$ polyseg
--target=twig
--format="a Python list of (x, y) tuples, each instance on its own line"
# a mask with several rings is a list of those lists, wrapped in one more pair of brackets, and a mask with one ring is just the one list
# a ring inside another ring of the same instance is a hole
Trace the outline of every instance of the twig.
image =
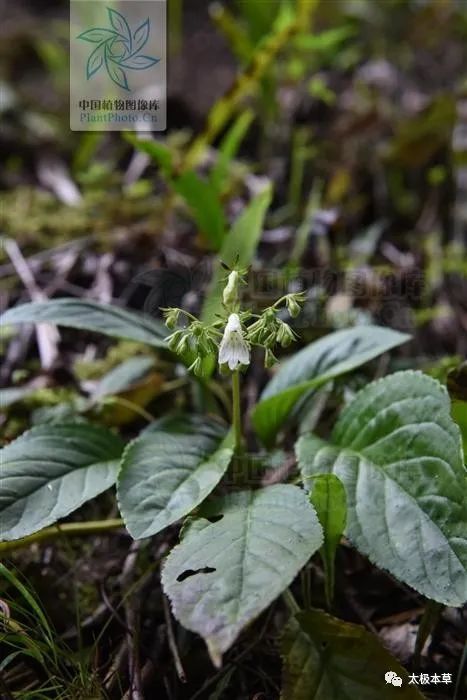
[(173, 657), (178, 678), (182, 683), (186, 683), (187, 681), (186, 675), (182, 665), (175, 638), (172, 621), (170, 609), (166, 596), (162, 593), (162, 598), (164, 614), (167, 626), (167, 632), (169, 648)]
[(268, 628), (274, 610), (274, 606), (271, 606), (268, 613), (267, 613), (265, 621), (257, 637), (248, 645), (235, 657), (208, 680), (203, 685), (192, 697), (191, 700), (197, 700), (198, 698), (205, 697), (205, 691), (220, 678), (231, 670), (236, 668), (241, 660), (246, 656), (261, 642)]
[(105, 676), (103, 683), (105, 689), (109, 694), (116, 685), (119, 675), (122, 671), (126, 660), (128, 649), (126, 639), (124, 639), (117, 651), (114, 655), (111, 666)]
[[(75, 251), (78, 254), (89, 244), (95, 239), (95, 235), (90, 235), (65, 243), (59, 245), (55, 247), (44, 250), (29, 256), (25, 260), (33, 272), (36, 267), (40, 267), (44, 261), (46, 262), (71, 250)], [(15, 272), (15, 267), (11, 262), (0, 265), (0, 277), (5, 277)]]
[(68, 172), (66, 165), (55, 157), (47, 157), (41, 159), (37, 166), (37, 175), (40, 182), (43, 186), (51, 190), (61, 202), (70, 206), (78, 206), (82, 200), (82, 196), (76, 185), (71, 178)]
[[(14, 240), (6, 238), (4, 241), (4, 247), (21, 280), (33, 301), (42, 301), (48, 298), (38, 287), (31, 271), (18, 246)], [(44, 369), (49, 369), (52, 365), (58, 355), (57, 345), (60, 337), (56, 327), (46, 324), (37, 324), (35, 329), (41, 364)]]
[(26, 547), (34, 543), (56, 538), (62, 535), (69, 536), (78, 536), (104, 533), (121, 528), (123, 525), (123, 519), (108, 519), (110, 520), (68, 523), (53, 526), (45, 528), (31, 535), (14, 541), (0, 542), (0, 555), (17, 549)]
[(111, 613), (113, 617), (120, 625), (124, 629), (127, 634), (132, 635), (132, 632), (127, 623), (121, 616), (110, 600), (106, 590), (104, 581), (102, 581), (100, 587), (100, 592), (105, 606), (107, 610)]
[[(142, 689), (142, 679), (139, 655), (139, 636), (138, 632), (139, 612), (139, 599), (132, 595), (127, 598), (124, 605), (127, 627), (128, 663), (128, 667), (130, 682), (130, 687), (127, 692), (129, 700), (144, 700)], [(138, 541), (132, 547), (124, 562), (120, 581), (122, 588), (129, 583), (133, 576), (134, 569), (136, 565), (139, 551), (144, 542)]]
[(285, 460), (284, 464), (276, 468), (273, 468), (266, 471), (261, 480), (261, 486), (268, 486), (273, 484), (285, 482), (291, 475), (294, 471), (296, 466), (296, 460), (295, 456), (290, 456)]
[(3, 678), (3, 675), (0, 671), (0, 685), (1, 693), (0, 698), (3, 700), (14, 700), (13, 696), (10, 692)]

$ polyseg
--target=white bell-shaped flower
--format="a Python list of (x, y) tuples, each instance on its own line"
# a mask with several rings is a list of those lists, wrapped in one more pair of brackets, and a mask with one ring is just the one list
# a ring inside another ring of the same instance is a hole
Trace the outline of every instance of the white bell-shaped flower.
[(219, 349), (219, 365), (227, 364), (231, 371), (235, 370), (241, 365), (248, 365), (250, 362), (250, 353), (249, 346), (244, 336), (238, 314), (232, 313), (229, 317)]

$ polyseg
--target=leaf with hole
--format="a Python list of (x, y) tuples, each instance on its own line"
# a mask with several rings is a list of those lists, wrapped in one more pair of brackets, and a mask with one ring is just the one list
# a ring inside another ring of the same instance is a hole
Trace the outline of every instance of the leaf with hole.
[(175, 418), (163, 419), (147, 430), (129, 445), (124, 454), (118, 478), (118, 496), (121, 513), (130, 534), (137, 539), (153, 535), (188, 514), (206, 498), (219, 482), (229, 466), (233, 453), (231, 435), (227, 436), (224, 428), (215, 421), (196, 417), (183, 416)]
[(38, 426), (25, 433), (1, 450), (0, 525), (0, 540), (13, 540), (32, 534), (66, 516), (114, 484), (118, 467), (118, 461), (123, 450), (123, 441), (107, 429), (81, 422), (73, 424), (58, 424)]
[(368, 385), (345, 407), (334, 428), (329, 443), (313, 435), (302, 436), (296, 446), (300, 471), (306, 484), (310, 475), (331, 471), (338, 476), (346, 488), (348, 514), (346, 533), (355, 546), (373, 562), (427, 597), (447, 605), (456, 606), (464, 604), (467, 598), (467, 472), (463, 463), (460, 430), (451, 418), (449, 397), (444, 387), (437, 381), (419, 372), (406, 371), (393, 374)]
[(261, 439), (267, 444), (271, 443), (298, 402), (314, 390), (335, 377), (351, 371), (408, 340), (410, 336), (387, 328), (367, 325), (334, 332), (310, 344), (284, 363), (262, 393), (259, 401), (252, 414), (252, 420), (256, 431)]
[(203, 505), (198, 518), (184, 530), (184, 537), (168, 556), (162, 572), (163, 589), (171, 600), (175, 616), (185, 627), (203, 636), (214, 664), (220, 666), (223, 653), (229, 649), (243, 628), (258, 616), (291, 582), (322, 543), (322, 530), (315, 513), (304, 492), (294, 485), (274, 485), (255, 491), (236, 492)]
[(166, 347), (164, 339), (167, 333), (164, 325), (156, 320), (138, 313), (107, 304), (102, 304), (94, 301), (70, 298), (61, 298), (48, 301), (27, 303), (10, 309), (1, 316), (1, 324), (40, 323), (52, 323), (63, 326), (96, 332), (112, 337), (132, 340), (160, 348)]
[(410, 684), (407, 672), (395, 658), (386, 650), (378, 639), (362, 627), (339, 620), (319, 610), (310, 610), (299, 613), (290, 619), (284, 630), (281, 645), (283, 665), (281, 700), (375, 700), (392, 700), (397, 697), (403, 700), (424, 700), (415, 685)]

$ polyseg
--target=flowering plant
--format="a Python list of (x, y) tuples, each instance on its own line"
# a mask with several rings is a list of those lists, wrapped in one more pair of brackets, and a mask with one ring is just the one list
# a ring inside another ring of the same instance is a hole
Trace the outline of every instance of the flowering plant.
[[(166, 339), (170, 348), (183, 358), (189, 350), (194, 356), (194, 360), (188, 368), (201, 378), (204, 372), (204, 358), (213, 353), (217, 353), (219, 367), (222, 372), (230, 372), (232, 376), (232, 413), (236, 438), (236, 450), (238, 454), (241, 449), (240, 401), (239, 373), (250, 364), (251, 347), (256, 346), (264, 349), (264, 366), (270, 369), (277, 361), (273, 351), (276, 344), (286, 348), (297, 336), (289, 325), (279, 317), (279, 312), (285, 307), (292, 318), (297, 316), (306, 298), (306, 293), (300, 292), (283, 295), (272, 305), (263, 310), (261, 314), (255, 314), (248, 310), (242, 311), (240, 301), (240, 290), (245, 281), (246, 271), (238, 269), (231, 269), (228, 274), (222, 296), (224, 315), (212, 323), (203, 323), (190, 313), (178, 308), (162, 308), (168, 329), (177, 329)], [(182, 321), (186, 324), (181, 328), (177, 327)]]
[[(229, 270), (219, 294), (218, 314), (209, 323), (178, 307), (162, 310), (171, 333), (166, 339), (166, 328), (154, 319), (86, 300), (60, 299), (17, 306), (4, 314), (3, 323), (54, 322), (144, 342), (159, 353), (170, 353), (185, 388), (191, 372), (194, 392), (208, 397), (206, 403), (192, 401), (198, 412), (163, 415), (157, 421), (146, 411), (140, 413), (152, 423), (127, 445), (113, 430), (82, 419), (35, 426), (3, 449), (0, 500), (0, 552), (55, 535), (125, 527), (134, 539), (148, 538), (183, 521), (179, 542), (169, 553), (162, 566), (161, 583), (180, 624), (203, 637), (216, 667), (244, 629), (281, 594), (292, 614), (282, 635), (285, 698), (294, 698), (286, 689), (302, 681), (306, 698), (326, 671), (303, 663), (303, 659), (342, 658), (343, 642), (362, 650), (363, 665), (374, 658), (370, 693), (382, 683), (388, 668), (393, 670), (392, 685), (409, 686), (408, 674), (368, 632), (312, 608), (309, 588), (310, 560), (318, 551), (322, 564), (323, 591), (314, 591), (314, 606), (333, 606), (335, 554), (343, 534), (361, 553), (434, 603), (460, 607), (467, 599), (466, 474), (460, 430), (452, 417), (448, 393), (440, 383), (419, 371), (399, 371), (367, 384), (343, 406), (331, 431), (328, 417), (315, 429), (333, 391), (333, 381), (407, 341), (409, 336), (380, 326), (358, 326), (334, 332), (311, 343), (282, 362), (249, 412), (242, 412), (240, 380), (261, 353), (266, 370), (276, 363), (277, 348), (287, 348), (297, 337), (285, 317), (295, 318), (307, 299), (304, 293), (289, 292), (258, 313), (243, 304), (242, 293), (246, 272), (235, 266)], [(88, 524), (76, 522), (50, 526), (116, 483), (120, 519)], [(222, 383), (211, 379), (214, 356), (221, 376), (231, 380), (231, 404)], [(299, 574), (302, 580), (301, 611), (290, 588)], [(299, 432), (292, 456), (289, 438), (277, 447), (285, 433), (288, 437)], [(355, 656), (352, 650), (348, 672), (355, 676)]]

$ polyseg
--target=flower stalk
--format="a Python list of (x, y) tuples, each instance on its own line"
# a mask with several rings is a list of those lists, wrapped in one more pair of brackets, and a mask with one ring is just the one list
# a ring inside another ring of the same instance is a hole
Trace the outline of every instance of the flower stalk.
[(235, 440), (235, 453), (237, 456), (241, 454), (243, 447), (241, 414), (240, 391), (240, 379), (239, 370), (232, 371), (232, 418)]
[(259, 314), (255, 314), (250, 310), (241, 310), (241, 285), (245, 284), (246, 270), (230, 269), (225, 266), (229, 271), (222, 294), (224, 314), (211, 323), (206, 324), (188, 312), (177, 308), (162, 309), (167, 325), (173, 332), (167, 339), (170, 349), (191, 363), (188, 370), (203, 378), (204, 373), (204, 359), (217, 353), (220, 374), (230, 374), (232, 393), (232, 425), (234, 433), (236, 456), (242, 455), (243, 449), (241, 406), (240, 373), (250, 365), (251, 346), (258, 346), (264, 350), (264, 363), (267, 368), (271, 367), (278, 361), (273, 351), (276, 346), (286, 347), (296, 339), (294, 331), (280, 316), (286, 309), (290, 317), (296, 317), (307, 296), (300, 292), (289, 293), (282, 296)]

